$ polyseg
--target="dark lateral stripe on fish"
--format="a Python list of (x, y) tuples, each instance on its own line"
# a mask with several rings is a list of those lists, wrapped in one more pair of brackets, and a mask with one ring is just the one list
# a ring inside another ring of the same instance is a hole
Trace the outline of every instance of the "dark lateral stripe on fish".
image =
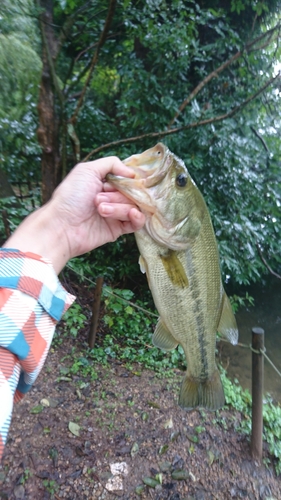
[(205, 340), (206, 340), (204, 333), (204, 319), (202, 299), (200, 297), (200, 290), (197, 275), (194, 271), (193, 263), (191, 257), (190, 261), (192, 268), (192, 283), (190, 287), (192, 295), (193, 302), (195, 306), (194, 311), (197, 325), (198, 337), (198, 341), (201, 360), (201, 364), (202, 368), (200, 377), (203, 379), (210, 375), (209, 370), (207, 354), (207, 348)]

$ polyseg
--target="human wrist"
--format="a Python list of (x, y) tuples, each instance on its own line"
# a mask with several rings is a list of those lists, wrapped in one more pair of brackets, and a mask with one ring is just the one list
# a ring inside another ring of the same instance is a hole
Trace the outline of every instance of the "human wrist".
[(23, 252), (31, 252), (39, 255), (49, 260), (52, 264), (56, 274), (59, 274), (71, 256), (70, 255), (68, 241), (65, 234), (63, 225), (58, 224), (55, 211), (55, 205), (52, 200), (45, 205), (34, 212), (27, 217), (5, 243), (2, 247), (18, 249)]

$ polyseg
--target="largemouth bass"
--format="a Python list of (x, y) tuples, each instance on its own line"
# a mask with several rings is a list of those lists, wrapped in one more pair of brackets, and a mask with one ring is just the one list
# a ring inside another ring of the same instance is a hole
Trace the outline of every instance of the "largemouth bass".
[(186, 410), (201, 406), (214, 411), (224, 405), (224, 392), (215, 359), (216, 331), (235, 345), (238, 340), (238, 332), (235, 318), (228, 298), (223, 287), (220, 270), (218, 248), (209, 212), (203, 197), (189, 173), (183, 161), (172, 153), (164, 144), (160, 143), (154, 147), (141, 153), (128, 158), (123, 162), (135, 171), (135, 178), (125, 178), (108, 174), (107, 180), (128, 197), (134, 201), (146, 216), (145, 227), (134, 233), (140, 253), (140, 268), (146, 275), (155, 305), (160, 316), (153, 335), (153, 344), (162, 349), (168, 351), (181, 345), (185, 353), (187, 364), (187, 371), (182, 383), (179, 396), (179, 405)]

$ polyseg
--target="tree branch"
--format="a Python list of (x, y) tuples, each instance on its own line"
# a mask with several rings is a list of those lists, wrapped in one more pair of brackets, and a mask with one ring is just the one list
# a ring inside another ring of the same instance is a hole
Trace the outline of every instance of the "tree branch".
[(70, 117), (70, 122), (74, 125), (77, 120), (78, 114), (83, 103), (85, 94), (91, 79), (93, 71), (96, 65), (98, 58), (100, 50), (106, 39), (107, 34), (110, 27), (111, 22), (113, 18), (116, 2), (116, 0), (110, 0), (108, 12), (104, 27), (99, 39), (98, 44), (92, 59), (91, 65), (89, 69), (88, 75), (80, 97), (75, 110), (71, 118)]
[(213, 71), (202, 80), (189, 95), (182, 103), (179, 108), (175, 115), (168, 125), (168, 130), (172, 126), (177, 119), (180, 114), (190, 102), (201, 90), (209, 81), (215, 77), (226, 68), (241, 56), (242, 52), (243, 51), (238, 51), (235, 55), (225, 62), (215, 70)]
[(244, 49), (239, 51), (213, 71), (202, 80), (189, 95), (182, 103), (178, 109), (175, 115), (168, 125), (168, 130), (172, 126), (177, 119), (180, 114), (186, 107), (191, 101), (202, 89), (209, 81), (215, 77), (239, 58), (240, 58), (242, 54), (246, 52), (250, 52), (255, 44), (269, 35), (269, 40), (260, 48), (263, 48), (269, 44), (273, 35), (275, 31), (280, 29), (280, 22), (275, 27), (260, 35), (254, 40), (245, 45)]
[(267, 153), (269, 153), (269, 150), (267, 145), (264, 139), (263, 138), (253, 126), (250, 127), (250, 128), (252, 131), (261, 142), (263, 146)]
[(281, 276), (273, 271), (265, 259), (263, 255), (260, 247), (258, 243), (256, 243), (256, 246), (260, 257), (262, 261), (271, 274), (279, 279), (281, 279)]
[(235, 115), (239, 111), (244, 108), (247, 104), (253, 100), (259, 95), (268, 87), (278, 78), (280, 77), (280, 71), (277, 75), (269, 79), (260, 89), (250, 96), (244, 101), (235, 107), (229, 112), (212, 118), (191, 123), (184, 126), (179, 127), (171, 129), (167, 129), (163, 131), (147, 133), (136, 136), (118, 140), (103, 145), (98, 147), (93, 150), (82, 160), (83, 162), (88, 161), (90, 157), (106, 149), (110, 148), (114, 146), (118, 146), (122, 144), (131, 143), (148, 138), (159, 138), (174, 134), (185, 130), (218, 122), (222, 121)]
[(57, 58), (65, 40), (66, 40), (71, 32), (73, 26), (76, 20), (78, 14), (82, 12), (87, 9), (87, 8), (91, 3), (92, 2), (88, 1), (74, 12), (71, 16), (67, 17), (67, 18), (61, 29), (61, 31), (59, 37), (57, 49), (56, 54), (56, 60)]

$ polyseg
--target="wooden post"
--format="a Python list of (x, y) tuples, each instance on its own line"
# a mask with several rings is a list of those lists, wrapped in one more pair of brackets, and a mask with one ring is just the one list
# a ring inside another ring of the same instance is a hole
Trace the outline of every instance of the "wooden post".
[(94, 296), (92, 312), (92, 317), (91, 322), (88, 339), (89, 345), (91, 349), (93, 348), (95, 344), (96, 334), (98, 323), (100, 307), (100, 303), (102, 290), (103, 281), (103, 277), (98, 277), (96, 281), (96, 287), (94, 292)]
[(264, 356), (260, 351), (264, 349), (264, 329), (256, 327), (252, 329), (252, 347), (255, 351), (252, 351), (252, 424), (251, 447), (251, 453), (253, 458), (261, 462), (262, 458), (263, 430), (263, 391), (264, 369)]

